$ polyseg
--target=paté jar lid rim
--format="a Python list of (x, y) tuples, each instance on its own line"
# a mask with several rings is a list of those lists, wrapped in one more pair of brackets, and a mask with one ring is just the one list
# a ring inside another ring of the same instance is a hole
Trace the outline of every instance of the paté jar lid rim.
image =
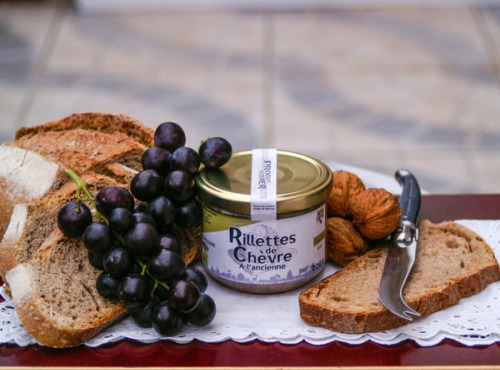
[[(303, 211), (322, 205), (328, 200), (332, 183), (332, 171), (325, 163), (309, 156), (291, 151), (277, 150), (277, 187), (276, 202), (278, 215)], [(205, 168), (200, 171), (196, 178), (197, 194), (203, 203), (237, 214), (246, 215), (250, 214), (250, 194), (252, 162), (252, 150), (234, 152), (229, 162), (217, 169)]]

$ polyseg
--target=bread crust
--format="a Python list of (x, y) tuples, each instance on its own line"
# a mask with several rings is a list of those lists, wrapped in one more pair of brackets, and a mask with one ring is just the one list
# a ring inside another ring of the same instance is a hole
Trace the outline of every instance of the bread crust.
[[(463, 298), (479, 293), (492, 283), (500, 280), (500, 270), (492, 249), (476, 233), (454, 222), (446, 222), (436, 225), (424, 220), (420, 225), (421, 240), (417, 250), (417, 261), (410, 275), (404, 290), (404, 297), (408, 305), (425, 317), (457, 303)], [(383, 331), (398, 327), (409, 322), (393, 314), (382, 305), (378, 298), (378, 287), (382, 274), (388, 246), (382, 246), (368, 252), (351, 263), (342, 270), (326, 278), (302, 292), (299, 297), (300, 314), (303, 320), (311, 325), (323, 327), (336, 331), (355, 334)], [(423, 281), (433, 281), (432, 269), (422, 265), (429, 262), (429, 258), (446, 258), (447, 252), (462, 246), (450, 245), (456, 243), (455, 236), (464, 240), (469, 244), (462, 247), (471, 248), (469, 259), (464, 258), (464, 264), (473, 263), (474, 255), (481, 254), (481, 261), (470, 271), (461, 275), (452, 272), (447, 281), (440, 282), (433, 288), (426, 286), (422, 289)], [(360, 286), (336, 288), (336, 284), (344, 285), (354, 274), (360, 274), (360, 271), (367, 271), (361, 277), (369, 287), (363, 290), (366, 300), (356, 307), (350, 296), (354, 289), (364, 289)], [(440, 251), (435, 249), (433, 245), (440, 236), (443, 240), (439, 242), (439, 248), (443, 248), (443, 243), (451, 244)], [(343, 300), (351, 305), (334, 304)], [(439, 256), (432, 254), (442, 252)]]
[(99, 131), (105, 133), (112, 134), (117, 131), (119, 131), (145, 146), (149, 146), (153, 145), (154, 129), (131, 117), (123, 114), (113, 114), (97, 112), (87, 112), (85, 113), (76, 113), (58, 120), (34, 126), (20, 128), (16, 133), (15, 140), (18, 140), (24, 136), (36, 134), (41, 132), (54, 131), (65, 131), (72, 130), (77, 128), (81, 129)]
[[(101, 331), (127, 314), (128, 310), (125, 305), (107, 300), (100, 296), (95, 286), (95, 280), (100, 272), (89, 265), (81, 266), (73, 266), (65, 260), (60, 260), (59, 255), (71, 256), (78, 261), (83, 261), (86, 257), (86, 252), (82, 242), (70, 241), (60, 231), (56, 229), (30, 260), (22, 264), (18, 265), (7, 273), (6, 280), (12, 288), (12, 297), (16, 312), (24, 328), (41, 344), (56, 348), (64, 348), (76, 346), (91, 338)], [(75, 302), (74, 312), (58, 312), (61, 303), (57, 301), (61, 295), (60, 289), (67, 289), (67, 284), (62, 283), (70, 281), (76, 288), (73, 296), (67, 297)], [(95, 307), (90, 309), (90, 313), (80, 313), (78, 304), (82, 304), (76, 297), (88, 301), (95, 302)], [(60, 279), (62, 285), (52, 284), (49, 289), (45, 280), (46, 270), (50, 271), (50, 279), (55, 280)], [(77, 316), (79, 321), (73, 326), (66, 323), (68, 317)], [(63, 315), (62, 323), (58, 322)], [(57, 312), (51, 315), (51, 310)]]
[(45, 317), (37, 305), (33, 305), (30, 298), (28, 302), (19, 309), (16, 306), (16, 311), (20, 320), (26, 329), (40, 344), (54, 348), (68, 348), (77, 346), (92, 338), (100, 332), (125, 316), (127, 311), (112, 313), (106, 315), (102, 315), (100, 320), (95, 322), (90, 326), (80, 331), (74, 331), (62, 328), (58, 328), (51, 323), (45, 321)]
[(40, 344), (54, 348), (68, 348), (77, 346), (92, 338), (99, 333), (126, 315), (128, 311), (126, 307), (119, 305), (115, 305), (115, 309), (105, 314), (101, 314), (98, 320), (93, 321), (86, 328), (79, 330), (72, 330), (69, 328), (60, 327), (50, 320), (47, 316), (35, 302), (36, 300), (34, 296), (26, 297), (24, 303), (16, 305), (16, 312), (23, 326)]
[(106, 133), (79, 128), (66, 131), (44, 131), (26, 135), (17, 140), (12, 144), (18, 147), (36, 152), (47, 160), (57, 164), (65, 169), (69, 168), (78, 173), (82, 173), (91, 170), (100, 173), (107, 164), (117, 162), (137, 170), (140, 169), (142, 155), (147, 148), (121, 132)]

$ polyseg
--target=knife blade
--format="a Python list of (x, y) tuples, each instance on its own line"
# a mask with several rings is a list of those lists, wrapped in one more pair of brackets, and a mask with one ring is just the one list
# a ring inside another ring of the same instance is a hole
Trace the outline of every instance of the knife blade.
[(418, 234), (417, 223), (420, 211), (421, 201), (421, 193), (419, 185), (416, 179), (412, 173), (405, 169), (400, 169), (395, 173), (395, 177), (402, 187), (402, 193), (399, 201), (402, 213), (399, 225), (395, 232), (391, 236), (391, 241), (389, 246), (379, 289), (379, 296), (381, 301), (385, 307), (398, 316), (410, 321), (414, 319), (409, 315), (420, 316), (420, 314), (407, 305), (403, 298), (403, 289), (415, 261), (418, 241)]

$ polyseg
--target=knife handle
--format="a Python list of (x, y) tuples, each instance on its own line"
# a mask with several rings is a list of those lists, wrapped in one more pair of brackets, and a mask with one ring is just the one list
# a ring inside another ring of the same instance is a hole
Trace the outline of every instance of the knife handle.
[(405, 169), (400, 169), (395, 173), (395, 177), (402, 187), (402, 193), (399, 201), (402, 212), (401, 221), (408, 221), (416, 225), (418, 219), (421, 203), (421, 193), (419, 185), (416, 179), (412, 173)]

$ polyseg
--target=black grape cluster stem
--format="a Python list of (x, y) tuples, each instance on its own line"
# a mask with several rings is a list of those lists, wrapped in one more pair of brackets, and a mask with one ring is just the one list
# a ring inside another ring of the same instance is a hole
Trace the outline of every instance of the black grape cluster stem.
[[(75, 182), (77, 187), (76, 189), (76, 193), (78, 205), (83, 201), (87, 201), (91, 203), (96, 213), (97, 221), (103, 221), (108, 223), (106, 219), (97, 209), (95, 201), (93, 197), (88, 190), (87, 185), (74, 171), (70, 169), (66, 169), (65, 171), (68, 176)], [(75, 211), (78, 213), (81, 212), (79, 208)]]
[[(91, 203), (96, 213), (97, 220), (105, 222), (109, 225), (108, 220), (97, 209), (94, 197), (90, 193), (88, 190), (87, 185), (74, 171), (70, 169), (66, 169), (65, 171), (68, 176), (74, 181), (77, 187), (76, 189), (76, 193), (78, 204), (79, 204), (83, 201), (87, 201)], [(160, 284), (163, 287), (168, 290), (170, 289), (168, 284), (158, 280), (152, 276), (149, 272), (145, 263), (137, 256), (133, 256), (135, 260), (142, 270), (141, 275), (147, 274), (154, 282), (154, 284), (150, 295), (153, 296), (155, 291)], [(122, 236), (113, 231), (113, 233), (123, 246), (125, 244)], [(76, 212), (81, 212), (78, 208)]]

